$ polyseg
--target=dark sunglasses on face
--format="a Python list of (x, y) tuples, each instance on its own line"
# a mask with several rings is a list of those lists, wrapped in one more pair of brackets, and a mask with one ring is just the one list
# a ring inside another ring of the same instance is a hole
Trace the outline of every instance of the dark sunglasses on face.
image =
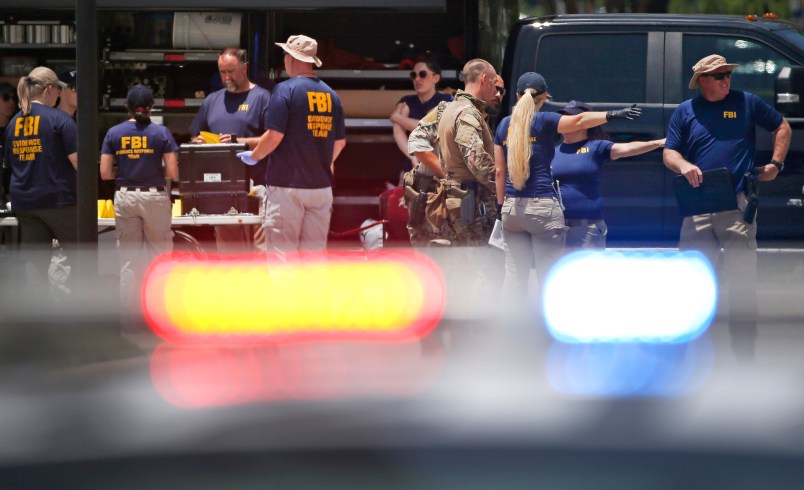
[(504, 96), (506, 91), (504, 87), (496, 86), (495, 85), (496, 90), (500, 95), (502, 97)]
[(705, 77), (710, 77), (715, 79), (716, 80), (720, 81), (724, 79), (725, 78), (731, 78), (732, 74), (731, 70), (730, 72), (726, 72), (711, 74), (703, 74), (700, 76)]
[(17, 96), (12, 94), (3, 94), (2, 96), (2, 100), (5, 102), (9, 101), (11, 99), (17, 100)]
[(411, 80), (415, 80), (418, 74), (418, 77), (423, 79), (427, 77), (429, 73), (427, 70), (421, 70), (418, 72), (412, 71), (408, 74)]

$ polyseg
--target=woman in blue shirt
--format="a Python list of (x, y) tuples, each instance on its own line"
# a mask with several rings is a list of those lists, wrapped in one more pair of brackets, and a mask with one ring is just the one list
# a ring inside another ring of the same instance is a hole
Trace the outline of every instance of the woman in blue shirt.
[(11, 168), (10, 187), (10, 201), (19, 223), (22, 260), (29, 263), (37, 270), (37, 274), (29, 279), (44, 281), (33, 286), (47, 288), (48, 269), (51, 259), (51, 249), (54, 238), (58, 240), (68, 258), (72, 258), (77, 249), (78, 236), (77, 225), (77, 130), (75, 122), (65, 113), (53, 107), (58, 99), (61, 85), (55, 73), (47, 67), (35, 67), (27, 76), (20, 77), (17, 90), (21, 110), (13, 116), (5, 130), (3, 146), (6, 164)]
[[(116, 229), (121, 266), (121, 298), (125, 301), (135, 299), (137, 295), (132, 294), (136, 277), (142, 273), (149, 260), (159, 254), (172, 251), (171, 200), (165, 186), (166, 180), (178, 177), (177, 145), (170, 131), (161, 125), (151, 123), (150, 114), (154, 101), (151, 89), (139, 83), (129, 90), (126, 104), (130, 119), (109, 129), (103, 143), (100, 164), (101, 179), (115, 180), (116, 188), (114, 203)], [(116, 171), (112, 165), (117, 161)]]
[(545, 273), (550, 261), (564, 249), (565, 225), (564, 218), (553, 183), (550, 167), (555, 151), (554, 145), (559, 133), (564, 134), (601, 125), (612, 119), (635, 119), (642, 112), (634, 106), (621, 110), (605, 112), (585, 112), (574, 116), (540, 111), (548, 96), (546, 80), (538, 73), (528, 71), (519, 78), (516, 88), (518, 100), (511, 115), (502, 120), (495, 135), (495, 152), (497, 203), (500, 207), (498, 215), (502, 220), (506, 275), (505, 290), (513, 295), (526, 296), (530, 268), (535, 266), (540, 276)]
[[(644, 142), (616, 143), (605, 140), (605, 135), (600, 127), (587, 129), (583, 128), (563, 135), (563, 143), (558, 147), (552, 162), (553, 178), (559, 183), (565, 218), (568, 229), (566, 237), (566, 248), (605, 248), (606, 244), (607, 227), (603, 219), (604, 203), (599, 191), (599, 186), (604, 162), (642, 154), (664, 146), (665, 139)], [(572, 100), (557, 113), (567, 115), (575, 115), (591, 111), (591, 107), (584, 102)]]

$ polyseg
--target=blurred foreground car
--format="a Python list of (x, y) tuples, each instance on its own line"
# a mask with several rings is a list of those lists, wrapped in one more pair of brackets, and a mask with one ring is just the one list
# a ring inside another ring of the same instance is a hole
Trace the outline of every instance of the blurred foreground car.
[[(738, 358), (728, 326), (718, 313), (693, 339), (670, 342), (558, 342), (546, 330), (538, 298), (517, 313), (500, 300), (490, 312), (470, 318), (454, 318), (449, 293), (440, 323), (423, 337), (384, 342), (350, 339), (253, 343), (167, 343), (146, 332), (121, 336), (119, 314), (107, 286), (75, 291), (69, 302), (49, 310), (2, 302), (0, 388), (0, 489), (360, 488), (571, 488), (669, 488), (800, 488), (804, 478), (804, 315), (804, 285), (793, 275), (800, 264), (784, 253), (762, 258), (760, 325), (752, 359)], [(39, 298), (42, 292), (28, 291), (15, 298)], [(647, 280), (638, 286), (648, 292), (657, 284)], [(447, 291), (457, 278), (444, 273)], [(645, 315), (645, 329), (660, 320)], [(255, 303), (255, 314), (271, 317)], [(604, 314), (598, 326), (612, 319)]]

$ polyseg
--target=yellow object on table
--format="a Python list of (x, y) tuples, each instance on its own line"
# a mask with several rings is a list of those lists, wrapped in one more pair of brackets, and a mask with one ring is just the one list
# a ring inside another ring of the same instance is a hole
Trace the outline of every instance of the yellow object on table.
[(200, 131), (200, 135), (204, 140), (205, 143), (210, 144), (216, 144), (220, 143), (220, 136), (216, 134), (205, 131)]
[(181, 200), (175, 200), (172, 204), (172, 216), (177, 217), (182, 215)]
[(98, 200), (98, 218), (114, 218), (115, 216), (114, 211), (113, 200)]

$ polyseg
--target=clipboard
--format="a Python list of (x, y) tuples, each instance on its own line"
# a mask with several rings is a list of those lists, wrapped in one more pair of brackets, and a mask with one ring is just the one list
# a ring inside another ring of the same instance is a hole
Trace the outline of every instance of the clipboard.
[(703, 171), (703, 181), (699, 187), (693, 188), (682, 175), (675, 175), (673, 184), (679, 209), (683, 217), (738, 209), (737, 202), (730, 172), (725, 168)]

